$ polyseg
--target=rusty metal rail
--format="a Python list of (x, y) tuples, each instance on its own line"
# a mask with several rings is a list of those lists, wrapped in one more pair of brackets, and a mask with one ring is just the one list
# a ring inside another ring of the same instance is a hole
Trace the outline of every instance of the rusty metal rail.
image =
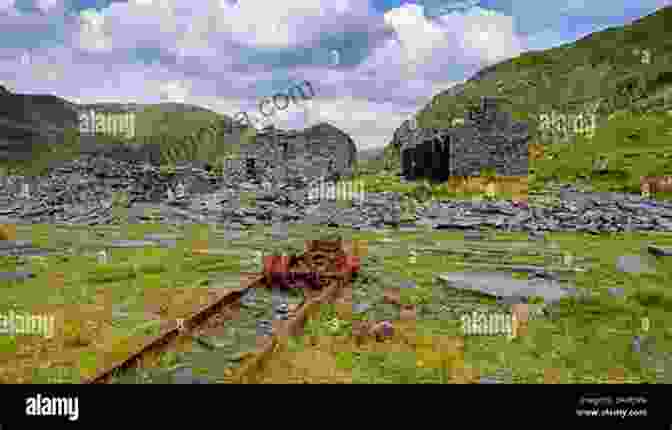
[[(332, 301), (341, 289), (349, 285), (353, 275), (358, 269), (358, 265), (350, 265), (342, 239), (326, 241), (306, 241), (306, 253), (292, 259), (286, 269), (290, 272), (306, 272), (319, 274), (320, 286), (316, 292), (305, 290), (303, 302), (289, 319), (275, 323), (273, 335), (266, 338), (258, 349), (252, 352), (230, 379), (231, 383), (250, 383), (255, 381), (254, 376), (261, 367), (272, 355), (277, 346), (286, 340), (287, 336), (299, 334), (308, 319), (318, 310), (320, 305)], [(109, 382), (113, 375), (138, 365), (147, 356), (173, 348), (182, 336), (187, 336), (217, 315), (236, 305), (251, 288), (269, 288), (274, 287), (271, 273), (266, 266), (264, 273), (241, 273), (241, 286), (225, 294), (184, 320), (182, 326), (178, 326), (177, 321), (172, 327), (143, 346), (123, 360), (116, 363), (92, 378), (84, 382), (89, 384)]]

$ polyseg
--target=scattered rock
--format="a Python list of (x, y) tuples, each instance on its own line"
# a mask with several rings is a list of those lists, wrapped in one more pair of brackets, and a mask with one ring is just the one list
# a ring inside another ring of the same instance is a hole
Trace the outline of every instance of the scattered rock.
[(371, 304), (367, 303), (354, 303), (353, 306), (353, 312), (357, 314), (363, 313), (367, 311), (367, 310), (371, 308)]
[[(277, 178), (272, 169), (256, 169), (253, 181), (243, 165), (233, 166), (222, 176), (217, 176), (194, 163), (176, 168), (174, 172), (166, 172), (140, 161), (118, 159), (107, 155), (97, 156), (83, 154), (79, 159), (56, 166), (48, 174), (30, 183), (31, 194), (18, 199), (23, 187), (0, 187), (0, 214), (18, 222), (97, 225), (121, 222), (214, 223), (231, 226), (285, 223), (348, 226), (361, 230), (374, 230), (384, 225), (401, 226), (401, 231), (410, 231), (421, 225), (441, 229), (465, 230), (468, 240), (482, 240), (475, 231), (493, 227), (510, 231), (531, 231), (530, 239), (537, 240), (542, 231), (587, 232), (591, 233), (633, 231), (672, 231), (672, 208), (653, 201), (643, 201), (641, 196), (612, 193), (586, 193), (568, 189), (562, 189), (559, 205), (545, 209), (504, 201), (436, 201), (415, 211), (415, 221), (409, 224), (402, 217), (402, 200), (398, 193), (367, 193), (350, 207), (338, 204), (327, 196), (309, 200), (308, 190), (315, 187), (326, 179), (317, 171), (288, 169), (288, 174)], [(120, 192), (128, 193), (129, 208), (115, 208), (114, 197)], [(241, 196), (244, 192), (255, 196), (255, 207), (241, 207)], [(14, 184), (26, 183), (26, 177), (9, 177)], [(278, 229), (274, 237), (282, 241), (286, 234)], [(168, 194), (172, 194), (174, 202), (165, 205)]]
[(172, 380), (174, 384), (206, 384), (210, 383), (207, 380), (200, 378), (194, 376), (191, 367), (181, 367), (174, 372), (172, 376)]
[(184, 237), (179, 235), (171, 234), (148, 234), (144, 236), (144, 240), (147, 241), (154, 241), (158, 242), (165, 241), (174, 241), (183, 239)]
[(665, 256), (672, 256), (672, 248), (668, 247), (663, 247), (655, 245), (649, 245), (648, 248), (649, 253), (650, 253), (658, 257)]
[(617, 270), (621, 272), (628, 273), (641, 273), (652, 272), (655, 270), (650, 267), (647, 264), (642, 258), (641, 256), (635, 255), (626, 255), (618, 257), (616, 265)]
[(151, 247), (156, 245), (156, 242), (143, 240), (115, 240), (117, 241), (112, 241), (104, 245), (105, 247), (114, 248), (134, 248)]
[(468, 230), (470, 231), (465, 231), (464, 236), (464, 240), (468, 241), (469, 240), (481, 240), (485, 237), (484, 236), (482, 232), (478, 230)]
[(561, 287), (557, 282), (542, 279), (522, 280), (513, 279), (505, 274), (496, 272), (454, 272), (440, 275), (439, 279), (451, 287), (465, 290), (469, 290), (496, 297), (507, 297), (512, 296), (521, 297), (541, 297), (547, 302), (555, 302), (564, 297), (570, 296), (570, 292), (565, 287)]
[(609, 288), (608, 291), (609, 295), (613, 297), (622, 297), (625, 295), (625, 291), (624, 288), (618, 287), (611, 287), (613, 288)]
[(631, 344), (631, 348), (634, 353), (641, 353), (642, 343), (642, 339), (640, 336), (636, 335), (637, 336), (634, 336)]
[(32, 278), (36, 276), (30, 272), (0, 272), (0, 281), (20, 281)]
[(545, 240), (545, 236), (544, 232), (538, 231), (530, 231), (528, 235), (528, 239), (532, 241), (541, 241)]
[(527, 303), (528, 302), (527, 298), (522, 296), (513, 295), (511, 296), (498, 297), (497, 300), (498, 304), (510, 306), (511, 305), (523, 303)]
[(27, 241), (5, 240), (0, 240), (0, 250), (14, 249), (18, 249), (33, 248), (33, 244), (32, 243)]

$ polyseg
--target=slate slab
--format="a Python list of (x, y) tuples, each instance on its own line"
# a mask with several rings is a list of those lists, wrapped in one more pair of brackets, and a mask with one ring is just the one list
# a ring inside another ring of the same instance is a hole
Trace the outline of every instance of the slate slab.
[(656, 270), (649, 266), (645, 260), (641, 256), (637, 255), (624, 255), (617, 258), (616, 267), (619, 272), (628, 273), (651, 273)]
[(513, 279), (509, 274), (494, 272), (452, 272), (439, 275), (438, 279), (445, 283), (450, 287), (477, 292), (496, 297), (510, 297), (512, 296), (529, 298), (533, 296), (541, 297), (548, 303), (556, 302), (562, 298), (572, 295), (565, 287), (561, 287), (557, 282), (538, 278), (527, 280), (523, 280)]
[(32, 248), (34, 247), (32, 243), (28, 241), (22, 241), (4, 240), (0, 240), (0, 250), (13, 249)]
[(36, 277), (32, 272), (24, 272), (20, 271), (18, 272), (0, 272), (0, 281), (9, 281), (24, 280)]
[(465, 241), (474, 240), (483, 240), (484, 238), (484, 234), (479, 230), (468, 230), (464, 232), (464, 239)]
[(608, 294), (613, 297), (622, 297), (625, 295), (625, 291), (624, 288), (617, 287), (613, 287), (608, 289)]
[(457, 221), (453, 219), (438, 219), (434, 225), (434, 229), (451, 229), (468, 230), (472, 230), (481, 226), (482, 222), (479, 220), (469, 220)]
[(46, 256), (53, 253), (57, 253), (58, 251), (49, 250), (45, 249), (33, 248), (16, 248), (12, 249), (0, 249), (0, 256), (18, 255), (21, 256)]
[(672, 256), (672, 247), (665, 247), (654, 245), (649, 245), (647, 249), (649, 253), (658, 257), (667, 256)]
[(353, 306), (353, 312), (357, 314), (363, 313), (367, 311), (367, 310), (371, 308), (371, 304), (367, 303), (354, 303)]
[(116, 240), (107, 243), (104, 247), (115, 248), (136, 248), (149, 247), (156, 246), (157, 243), (153, 241), (143, 240)]
[(147, 234), (144, 236), (144, 240), (149, 241), (158, 241), (179, 240), (184, 238), (183, 236), (174, 234)]
[(209, 382), (201, 378), (195, 377), (191, 368), (189, 367), (183, 367), (178, 369), (173, 373), (172, 378), (172, 382), (175, 384), (208, 384)]

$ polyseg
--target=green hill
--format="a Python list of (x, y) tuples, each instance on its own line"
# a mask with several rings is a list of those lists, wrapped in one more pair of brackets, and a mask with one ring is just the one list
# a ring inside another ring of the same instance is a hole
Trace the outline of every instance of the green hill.
[(170, 165), (181, 159), (208, 161), (215, 161), (219, 156), (234, 152), (241, 142), (241, 135), (233, 134), (222, 139), (213, 139), (214, 134), (210, 132), (200, 132), (211, 128), (220, 137), (232, 122), (231, 118), (200, 107), (170, 103), (169, 104), (147, 105), (140, 108), (136, 115), (136, 137), (134, 141), (142, 143), (161, 143), (164, 162)]
[[(221, 139), (224, 129), (231, 129), (223, 124), (232, 124), (231, 118), (200, 107), (176, 103), (166, 103), (147, 105), (134, 104), (106, 103), (78, 105), (54, 96), (12, 94), (11, 97), (5, 96), (3, 100), (17, 100), (14, 104), (6, 103), (2, 105), (6, 108), (0, 113), (0, 121), (34, 130), (30, 142), (19, 139), (13, 142), (13, 150), (18, 153), (29, 152), (21, 159), (12, 156), (0, 164), (12, 171), (33, 175), (41, 174), (55, 162), (76, 157), (80, 143), (85, 141), (80, 136), (76, 128), (77, 111), (89, 109), (111, 112), (128, 109), (136, 112), (135, 125), (135, 138), (127, 139), (99, 134), (95, 138), (95, 143), (112, 144), (161, 144), (162, 163), (173, 164), (180, 160), (193, 160), (214, 161), (222, 155), (235, 152), (241, 142), (249, 138), (250, 130), (245, 130), (245, 135), (233, 133)], [(40, 137), (42, 128), (50, 127), (61, 134), (51, 139)], [(219, 139), (212, 139), (213, 133), (199, 133), (200, 129), (215, 129)], [(36, 124), (36, 117), (41, 121)], [(34, 107), (40, 107), (39, 112)], [(33, 113), (40, 113), (39, 117)]]
[[(531, 162), (533, 178), (543, 180), (553, 178), (572, 181), (582, 176), (598, 188), (638, 188), (639, 175), (672, 174), (668, 155), (672, 150), (672, 117), (666, 113), (672, 108), (672, 39), (668, 37), (672, 22), (672, 7), (666, 7), (626, 25), (594, 33), (575, 42), (542, 51), (530, 52), (486, 68), (464, 83), (439, 94), (417, 114), (418, 127), (450, 128), (454, 118), (462, 118), (469, 107), (477, 103), (481, 96), (497, 96), (505, 99), (514, 118), (528, 122), (533, 135), (532, 143), (544, 144), (546, 158)], [(565, 126), (554, 124), (566, 131), (552, 134), (540, 122), (541, 115), (549, 115), (553, 112), (565, 114), (571, 120), (581, 113), (588, 114), (595, 108), (595, 127), (592, 138), (573, 129), (572, 121)], [(398, 164), (398, 149), (392, 141), (386, 149), (388, 160)], [(594, 173), (592, 161), (601, 157), (606, 158), (608, 168)]]

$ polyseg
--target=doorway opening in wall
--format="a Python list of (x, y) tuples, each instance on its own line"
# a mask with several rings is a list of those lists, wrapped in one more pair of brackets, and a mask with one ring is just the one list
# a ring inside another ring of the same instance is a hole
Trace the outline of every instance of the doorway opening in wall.
[(450, 140), (449, 136), (442, 136), (434, 139), (434, 146), (433, 151), (434, 155), (433, 159), (432, 180), (439, 183), (447, 181), (450, 175)]

